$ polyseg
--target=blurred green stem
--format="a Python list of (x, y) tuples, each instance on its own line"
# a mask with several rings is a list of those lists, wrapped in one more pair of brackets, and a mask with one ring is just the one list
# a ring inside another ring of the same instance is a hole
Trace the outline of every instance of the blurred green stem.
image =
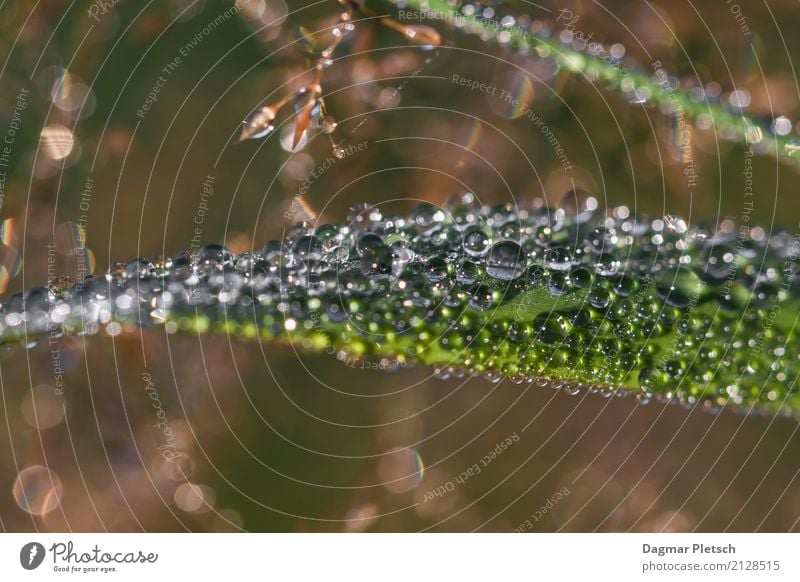
[(648, 69), (631, 70), (609, 56), (604, 48), (595, 55), (580, 51), (560, 42), (520, 28), (514, 24), (508, 27), (473, 15), (465, 16), (457, 6), (451, 6), (446, 0), (404, 0), (408, 9), (434, 14), (451, 29), (479, 34), (493, 43), (518, 50), (530, 51), (542, 58), (553, 58), (561, 69), (589, 83), (600, 83), (607, 90), (626, 95), (630, 102), (654, 106), (675, 116), (679, 123), (695, 123), (702, 119), (717, 134), (753, 148), (756, 153), (770, 155), (799, 167), (793, 155), (800, 147), (797, 141), (787, 136), (779, 136), (743, 112), (736, 112), (706, 99), (696, 101), (682, 87), (674, 88), (670, 85), (669, 77), (658, 60), (653, 61)]

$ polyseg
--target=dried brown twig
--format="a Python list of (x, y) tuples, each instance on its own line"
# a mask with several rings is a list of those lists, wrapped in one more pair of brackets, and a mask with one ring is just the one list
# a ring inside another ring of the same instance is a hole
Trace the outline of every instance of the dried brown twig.
[(417, 45), (430, 46), (439, 46), (442, 40), (440, 35), (434, 28), (424, 25), (405, 25), (387, 16), (380, 15), (360, 2), (349, 0), (339, 0), (344, 8), (337, 22), (331, 29), (333, 39), (319, 54), (315, 67), (315, 75), (313, 81), (292, 94), (285, 96), (275, 103), (262, 105), (253, 110), (243, 121), (239, 141), (264, 138), (271, 134), (276, 128), (275, 122), (281, 110), (292, 102), (295, 121), (292, 148), (296, 148), (306, 133), (313, 127), (325, 133), (329, 138), (334, 154), (337, 158), (343, 158), (346, 152), (342, 146), (335, 141), (334, 133), (338, 123), (328, 113), (322, 86), (324, 72), (332, 65), (334, 52), (347, 34), (355, 30), (354, 13), (359, 12), (369, 19), (400, 33), (409, 41)]

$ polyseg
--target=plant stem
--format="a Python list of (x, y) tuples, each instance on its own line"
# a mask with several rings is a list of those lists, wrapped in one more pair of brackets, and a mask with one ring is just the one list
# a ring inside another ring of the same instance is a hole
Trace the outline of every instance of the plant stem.
[(625, 95), (629, 101), (647, 106), (654, 106), (675, 116), (677, 120), (696, 123), (704, 119), (703, 126), (728, 139), (750, 147), (758, 154), (771, 155), (800, 169), (795, 153), (800, 150), (800, 143), (790, 136), (777, 135), (770, 129), (741, 110), (729, 109), (719, 103), (706, 99), (695, 99), (682, 87), (673, 88), (659, 61), (652, 62), (649, 69), (639, 66), (633, 67), (611, 58), (602, 46), (596, 43), (596, 54), (576, 49), (541, 33), (521, 28), (515, 24), (507, 26), (472, 15), (464, 15), (461, 11), (444, 0), (403, 0), (409, 9), (434, 14), (450, 28), (461, 32), (478, 34), (496, 44), (512, 49), (535, 53), (538, 57), (553, 59), (562, 70), (592, 84), (599, 83), (607, 90)]
[(585, 389), (669, 400), (713, 410), (726, 405), (772, 413), (799, 413), (800, 397), (795, 382), (800, 372), (800, 336), (796, 328), (800, 309), (799, 236), (781, 230), (769, 239), (705, 230), (673, 217), (652, 221), (619, 207), (609, 215), (596, 211), (596, 200), (552, 212), (548, 209), (526, 210), (506, 204), (498, 207), (454, 206), (444, 210), (423, 204), (406, 217), (374, 217), (358, 228), (346, 225), (298, 226), (282, 241), (271, 241), (259, 252), (235, 256), (219, 245), (208, 245), (197, 252), (152, 262), (140, 259), (113, 266), (107, 277), (90, 278), (69, 289), (34, 288), (8, 299), (0, 309), (0, 343), (20, 342), (29, 347), (42, 337), (75, 332), (116, 334), (141, 326), (163, 326), (167, 333), (215, 333), (247, 339), (284, 342), (345, 358), (389, 358), (431, 365), (446, 374), (484, 374), (494, 381), (507, 378), (516, 383), (544, 382), (572, 393)]

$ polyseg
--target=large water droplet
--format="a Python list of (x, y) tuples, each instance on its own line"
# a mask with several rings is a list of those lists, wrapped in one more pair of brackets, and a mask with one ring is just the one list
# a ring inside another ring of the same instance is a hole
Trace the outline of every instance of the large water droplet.
[(392, 251), (387, 247), (383, 245), (367, 249), (361, 256), (361, 270), (364, 275), (368, 277), (376, 277), (387, 276), (392, 273)]
[(660, 298), (665, 301), (668, 305), (682, 309), (688, 307), (693, 301), (698, 302), (702, 287), (702, 283), (694, 272), (686, 268), (681, 268), (677, 271), (668, 271), (661, 274), (656, 281), (656, 289)]
[(469, 294), (468, 302), (471, 307), (479, 311), (485, 310), (491, 307), (493, 302), (493, 296), (491, 291), (488, 286), (480, 284), (472, 287)]
[(272, 106), (260, 106), (254, 110), (246, 117), (242, 123), (240, 137), (240, 141), (251, 139), (260, 139), (272, 133), (275, 129), (274, 123), (277, 113), (276, 109)]
[(527, 266), (527, 259), (518, 243), (511, 241), (502, 241), (493, 245), (489, 253), (486, 269), (488, 275), (496, 279), (505, 280), (512, 280), (521, 276), (524, 272)]

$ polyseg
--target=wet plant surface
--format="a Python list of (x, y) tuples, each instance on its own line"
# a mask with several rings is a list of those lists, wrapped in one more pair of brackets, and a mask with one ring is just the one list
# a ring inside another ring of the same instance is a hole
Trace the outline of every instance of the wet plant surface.
[(9, 56), (3, 65), (0, 164), (0, 385), (4, 428), (0, 443), (0, 524), (4, 530), (394, 531), (796, 530), (800, 519), (798, 447), (798, 215), (798, 97), (791, 60), (800, 47), (788, 30), (800, 23), (794, 5), (676, 7), (671, 3), (578, 6), (547, 3), (253, 1), (143, 4), (120, 2), (104, 9), (20, 2), (0, 9), (0, 44)]
[(408, 217), (384, 216), (378, 206), (355, 206), (346, 225), (298, 223), (282, 241), (270, 241), (258, 252), (235, 255), (222, 245), (210, 244), (172, 258), (142, 259), (113, 264), (105, 277), (89, 277), (70, 287), (57, 280), (50, 288), (34, 288), (10, 298), (2, 307), (2, 338), (34, 348), (38, 337), (59, 337), (64, 333), (119, 335), (132, 326), (164, 326), (167, 333), (216, 333), (248, 339), (288, 341), (300, 348), (336, 352), (339, 359), (383, 357), (434, 365), (441, 377), (483, 374), (491, 381), (560, 386), (573, 395), (587, 389), (605, 394), (634, 394), (645, 403), (654, 397), (717, 411), (726, 406), (792, 414), (799, 403), (794, 381), (800, 365), (796, 328), (800, 281), (797, 270), (800, 242), (787, 230), (769, 237), (726, 230), (712, 232), (671, 216), (654, 220), (633, 216), (625, 206), (600, 214), (595, 197), (571, 191), (554, 210), (533, 202), (529, 211), (513, 205), (481, 207), (470, 193), (441, 208), (428, 204), (417, 206)]

